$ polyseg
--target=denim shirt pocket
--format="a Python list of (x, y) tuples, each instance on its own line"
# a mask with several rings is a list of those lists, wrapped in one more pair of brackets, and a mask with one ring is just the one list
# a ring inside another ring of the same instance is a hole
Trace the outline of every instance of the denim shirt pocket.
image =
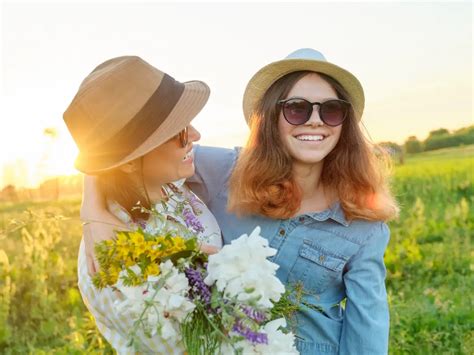
[(340, 279), (344, 267), (347, 261), (345, 257), (332, 252), (312, 243), (305, 239), (299, 250), (296, 261), (289, 274), (289, 283), (302, 282), (306, 292), (317, 294), (323, 293), (328, 287), (332, 283), (339, 277)]

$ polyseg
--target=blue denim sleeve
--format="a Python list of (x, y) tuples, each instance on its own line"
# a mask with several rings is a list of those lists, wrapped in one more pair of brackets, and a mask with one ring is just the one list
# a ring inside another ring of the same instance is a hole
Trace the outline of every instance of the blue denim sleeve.
[(214, 198), (226, 185), (235, 162), (238, 155), (238, 148), (232, 149), (194, 145), (194, 156), (195, 172), (194, 176), (186, 180), (187, 183), (192, 190), (205, 204), (209, 205)]
[(389, 313), (385, 282), (386, 271), (383, 258), (390, 236), (389, 228), (384, 222), (376, 225), (376, 230), (354, 257), (349, 260), (344, 278), (347, 298), (340, 343), (340, 354), (362, 354), (366, 355), (375, 354), (388, 354)]

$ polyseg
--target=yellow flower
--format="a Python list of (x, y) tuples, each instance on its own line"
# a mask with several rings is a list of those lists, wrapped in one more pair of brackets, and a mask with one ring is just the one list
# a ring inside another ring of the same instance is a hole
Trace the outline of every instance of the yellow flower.
[(109, 274), (109, 279), (111, 283), (111, 284), (115, 284), (118, 280), (118, 277), (121, 270), (119, 266), (115, 265), (113, 265), (110, 267)]
[(128, 246), (119, 246), (121, 247), (117, 247), (116, 252), (116, 256), (118, 260), (123, 260), (127, 259), (129, 254), (129, 250)]
[(129, 257), (128, 257), (126, 258), (125, 258), (124, 262), (126, 267), (130, 267), (136, 264), (136, 263), (133, 258)]
[(136, 278), (132, 279), (132, 283), (131, 281), (132, 286), (138, 286), (142, 284), (143, 282), (142, 278), (140, 277), (138, 278)]
[(169, 254), (172, 254), (185, 250), (186, 248), (185, 242), (183, 238), (181, 237), (175, 237), (174, 239), (173, 237), (172, 245), (170, 245), (169, 252)]
[(106, 246), (107, 255), (110, 257), (112, 256), (115, 250), (114, 247), (115, 241), (111, 240), (106, 240), (104, 242)]
[(143, 254), (147, 254), (146, 251), (147, 251), (146, 244), (142, 243), (144, 244), (138, 244), (134, 245), (132, 251), (133, 249), (133, 256), (136, 260), (137, 259)]
[(104, 270), (100, 270), (97, 274), (97, 278), (99, 281), (99, 285), (100, 283), (101, 287), (104, 287), (108, 285), (108, 279), (107, 274)]
[(160, 270), (158, 264), (154, 263), (150, 263), (152, 264), (148, 265), (146, 269), (144, 274), (144, 278), (147, 279), (148, 276), (153, 275), (158, 275), (160, 274)]
[[(146, 249), (146, 243), (144, 239), (144, 236), (138, 231), (129, 233), (129, 238), (128, 249), (129, 253), (131, 251), (135, 259), (138, 259), (142, 253), (145, 253)], [(123, 250), (120, 251), (123, 252)]]
[(116, 250), (116, 258), (119, 260), (123, 260), (128, 256), (130, 249), (129, 241), (126, 232), (121, 232), (117, 233), (117, 238), (115, 242)]
[(117, 238), (115, 242), (117, 247), (128, 247), (128, 240), (126, 232), (118, 232), (117, 234)]
[(162, 252), (159, 250), (150, 249), (149, 252), (148, 256), (149, 256), (151, 261), (154, 262), (161, 258), (162, 256)]
[(138, 245), (142, 244), (145, 242), (143, 234), (142, 234), (138, 231), (134, 231), (136, 232), (131, 232), (129, 235), (130, 239), (133, 244)]

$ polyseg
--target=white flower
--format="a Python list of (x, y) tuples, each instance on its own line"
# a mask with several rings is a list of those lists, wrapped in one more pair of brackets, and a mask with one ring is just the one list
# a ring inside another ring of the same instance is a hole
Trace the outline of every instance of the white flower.
[[(268, 344), (253, 344), (247, 340), (242, 340), (234, 344), (235, 350), (240, 350), (242, 354), (248, 355), (252, 354), (261, 355), (265, 355), (269, 354), (276, 355), (288, 355), (299, 354), (294, 344), (295, 341), (293, 333), (284, 334), (279, 328), (282, 327), (286, 327), (286, 322), (284, 318), (280, 318), (267, 323), (258, 331), (267, 334), (268, 340)], [(223, 354), (231, 354), (235, 352), (231, 345), (226, 343), (222, 346), (221, 350)]]
[[(114, 301), (115, 305), (120, 312), (128, 312), (135, 315), (139, 315), (143, 309), (144, 303), (150, 296), (148, 289), (150, 287), (146, 284), (138, 286), (125, 286), (123, 282), (123, 277), (127, 276), (128, 274), (127, 270), (122, 270), (119, 274), (117, 284), (116, 282), (115, 287), (120, 291), (122, 296)], [(137, 265), (132, 265), (129, 269), (137, 275), (141, 275), (141, 268)]]
[[(114, 302), (119, 313), (125, 313), (133, 319), (137, 319), (143, 311), (147, 303), (152, 302), (153, 306), (147, 308), (144, 320), (152, 335), (159, 333), (165, 340), (172, 339), (176, 341), (180, 339), (179, 324), (186, 318), (188, 314), (194, 310), (195, 306), (186, 296), (189, 289), (188, 281), (184, 273), (181, 273), (169, 260), (160, 264), (161, 275), (148, 276), (146, 283), (140, 286), (128, 287), (123, 285), (123, 282), (119, 275), (119, 280), (115, 286), (122, 293), (122, 297)], [(162, 282), (163, 278), (166, 280), (163, 285), (157, 292), (154, 287), (157, 283)], [(139, 268), (134, 266), (130, 268), (136, 273), (138, 273)]]
[(245, 234), (224, 247), (216, 254), (210, 256), (207, 269), (208, 274), (204, 281), (209, 285), (216, 283), (218, 290), (231, 297), (236, 297), (242, 301), (259, 298), (257, 302), (258, 306), (266, 308), (270, 308), (274, 305), (269, 300), (278, 301), (282, 293), (284, 293), (284, 286), (281, 282), (275, 275), (278, 265), (267, 260), (268, 257), (275, 255), (276, 250), (269, 247), (267, 240), (260, 236), (260, 227), (256, 227), (249, 237)]
[(153, 307), (149, 309), (146, 315), (146, 321), (149, 326), (151, 328), (150, 332), (153, 337), (158, 331), (158, 327), (155, 325), (159, 324), (159, 323), (161, 312), (156, 308)]
[[(236, 343), (235, 343), (233, 348), (229, 343), (223, 343), (221, 347), (221, 354), (234, 354), (238, 351), (242, 354), (246, 355), (251, 354), (255, 354), (255, 349), (253, 345), (249, 342), (245, 340), (242, 340)], [(233, 335), (232, 331), (229, 335)]]
[[(157, 216), (153, 215), (152, 215), (147, 222), (144, 229), (145, 232), (154, 235), (156, 235), (163, 231), (165, 225), (165, 221)], [(158, 204), (157, 207), (159, 206)]]
[(290, 332), (286, 334), (279, 330), (280, 327), (285, 328), (286, 326), (286, 322), (284, 318), (280, 318), (267, 323), (263, 327), (263, 332), (267, 333), (268, 339), (268, 345), (259, 344), (255, 346), (256, 350), (258, 354), (299, 354), (294, 344), (295, 342), (294, 334)]
[(176, 339), (176, 340), (180, 339), (180, 334), (178, 333), (179, 329), (179, 326), (175, 323), (165, 318), (161, 320), (161, 325), (160, 332), (162, 337), (166, 340), (172, 339)]

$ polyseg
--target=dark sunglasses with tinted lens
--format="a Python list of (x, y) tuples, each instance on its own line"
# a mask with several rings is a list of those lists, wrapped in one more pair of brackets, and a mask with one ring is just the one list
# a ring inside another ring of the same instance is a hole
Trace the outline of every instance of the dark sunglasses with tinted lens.
[(189, 140), (189, 136), (188, 127), (185, 127), (183, 130), (178, 133), (178, 137), (181, 145), (184, 149), (187, 145)]
[(312, 114), (314, 105), (318, 105), (319, 116), (322, 122), (329, 126), (336, 126), (341, 125), (348, 115), (351, 104), (345, 100), (335, 99), (330, 99), (323, 102), (311, 102), (303, 98), (291, 98), (283, 100), (279, 100), (278, 103), (282, 108), (283, 114), (287, 122), (293, 125), (301, 125), (307, 122), (310, 118)]

